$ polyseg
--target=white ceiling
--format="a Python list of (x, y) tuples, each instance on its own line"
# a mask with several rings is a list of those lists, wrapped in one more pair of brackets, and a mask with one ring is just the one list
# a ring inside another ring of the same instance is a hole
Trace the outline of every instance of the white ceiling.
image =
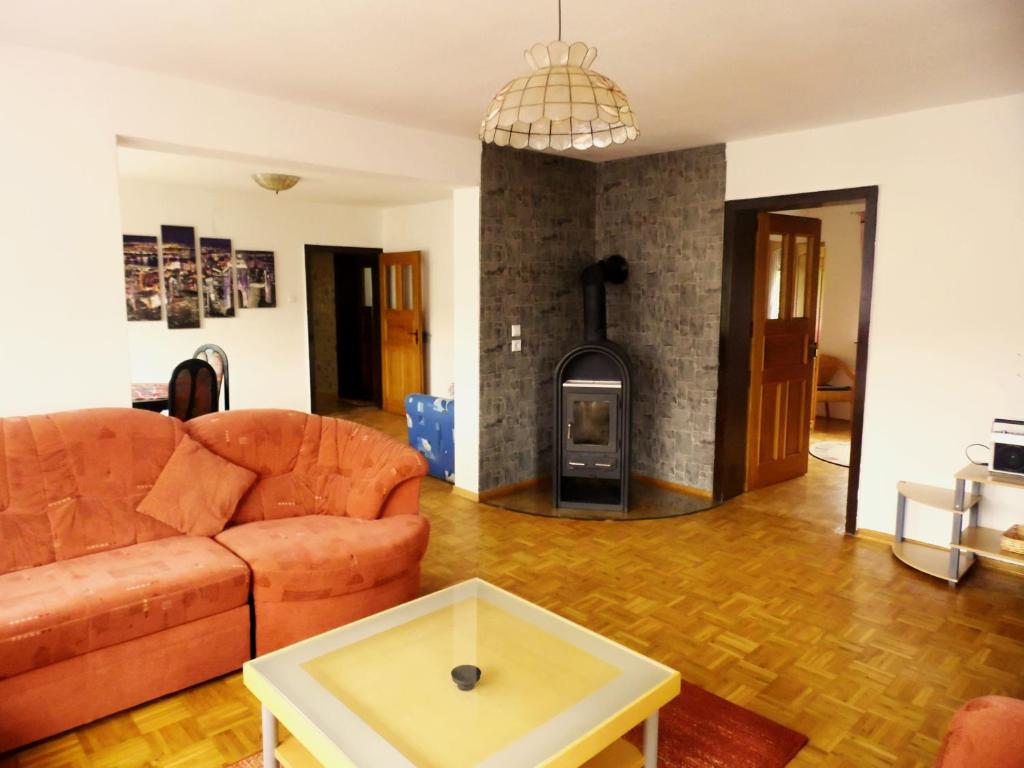
[[(600, 49), (594, 68), (616, 80), (630, 97), (641, 122), (641, 140), (599, 154), (603, 158), (675, 149), (1024, 91), (1024, 2), (1020, 0), (787, 0), (771, 3), (748, 0), (564, 0), (564, 39), (586, 41)], [(556, 37), (556, 0), (289, 0), (177, 0), (157, 3), (134, 0), (4, 0), (0, 40), (53, 49), (451, 134), (475, 137), (482, 111), (497, 88), (526, 68), (521, 52), (532, 43)]]
[(253, 194), (270, 195), (274, 193), (258, 187), (251, 177), (253, 173), (268, 172), (296, 174), (302, 179), (297, 186), (281, 194), (291, 200), (359, 206), (389, 207), (438, 200), (450, 196), (450, 189), (413, 180), (351, 172), (329, 171), (312, 167), (268, 165), (257, 160), (207, 157), (121, 145), (118, 149), (119, 172), (122, 179), (162, 183)]

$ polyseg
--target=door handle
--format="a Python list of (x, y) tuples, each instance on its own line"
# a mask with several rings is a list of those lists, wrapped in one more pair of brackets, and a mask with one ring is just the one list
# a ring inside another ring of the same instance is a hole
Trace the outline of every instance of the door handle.
[(407, 332), (410, 335), (414, 335), (415, 339), (415, 341), (418, 345), (419, 341), (419, 329), (412, 331)]
[(816, 342), (812, 341), (808, 345), (808, 351), (809, 359), (814, 359), (817, 353), (818, 345)]
[(572, 424), (570, 421), (567, 425), (567, 442), (572, 442)]

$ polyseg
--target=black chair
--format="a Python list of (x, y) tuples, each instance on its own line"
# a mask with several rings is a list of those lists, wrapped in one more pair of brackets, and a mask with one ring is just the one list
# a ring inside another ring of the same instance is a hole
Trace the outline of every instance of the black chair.
[(218, 412), (218, 390), (216, 373), (213, 367), (204, 360), (192, 358), (179, 363), (172, 373), (168, 388), (168, 414), (184, 421), (209, 413)]
[(225, 351), (217, 345), (211, 344), (204, 344), (196, 349), (193, 357), (209, 362), (217, 375), (218, 393), (223, 392), (223, 411), (230, 411), (228, 364), (228, 358)]

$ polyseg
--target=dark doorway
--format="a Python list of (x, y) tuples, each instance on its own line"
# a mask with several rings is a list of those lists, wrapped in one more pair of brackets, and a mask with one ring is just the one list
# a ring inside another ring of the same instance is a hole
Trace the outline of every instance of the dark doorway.
[(868, 352), (878, 190), (875, 186), (778, 196), (725, 202), (724, 246), (714, 482), (714, 498), (718, 503), (744, 493), (746, 479), (747, 441), (753, 312), (753, 295), (758, 214), (775, 211), (814, 208), (833, 203), (864, 201), (864, 219), (856, 366), (857, 385), (853, 406), (845, 531), (851, 534), (856, 532), (859, 477)]
[(314, 412), (333, 412), (340, 401), (361, 401), (381, 405), (380, 315), (379, 300), (379, 249), (307, 245), (305, 251), (310, 362), (310, 384)]

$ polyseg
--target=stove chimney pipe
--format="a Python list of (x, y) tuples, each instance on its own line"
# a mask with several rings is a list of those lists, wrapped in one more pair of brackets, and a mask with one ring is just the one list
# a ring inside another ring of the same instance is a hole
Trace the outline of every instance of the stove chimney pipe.
[(606, 299), (605, 283), (622, 284), (628, 277), (629, 272), (627, 260), (620, 255), (612, 255), (590, 265), (582, 270), (580, 277), (583, 288), (584, 312), (584, 340), (588, 343), (597, 343), (607, 341)]

